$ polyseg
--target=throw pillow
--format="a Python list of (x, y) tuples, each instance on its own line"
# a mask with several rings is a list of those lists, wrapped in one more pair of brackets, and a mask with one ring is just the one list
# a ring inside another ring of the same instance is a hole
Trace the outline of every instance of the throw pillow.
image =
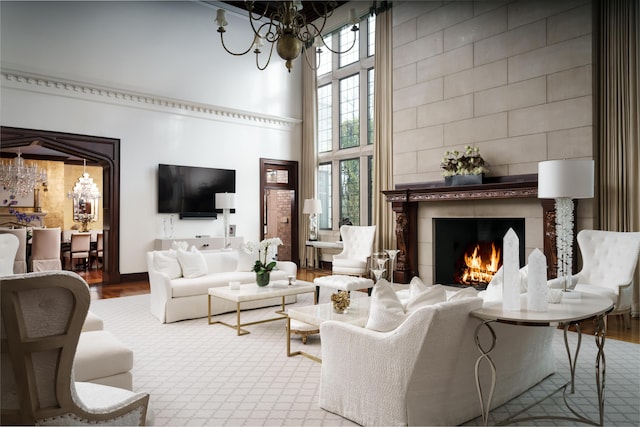
[(257, 251), (252, 251), (244, 244), (242, 244), (238, 251), (238, 262), (237, 266), (236, 271), (243, 271), (248, 272), (252, 270), (258, 258), (258, 254)]
[(414, 276), (410, 282), (409, 289), (410, 298), (413, 298), (417, 296), (417, 295), (421, 293), (429, 287), (429, 285), (426, 285), (418, 276)]
[(171, 244), (171, 249), (175, 251), (181, 249), (185, 251), (188, 250), (189, 244), (185, 241), (173, 241)]
[(420, 293), (415, 296), (410, 298), (404, 305), (404, 310), (408, 313), (413, 311), (421, 307), (435, 304), (446, 301), (446, 293), (444, 287), (441, 285), (434, 285), (427, 288)]
[(206, 262), (204, 256), (193, 246), (189, 252), (181, 249), (177, 251), (177, 257), (182, 269), (183, 276), (186, 278), (193, 278), (202, 276), (208, 273)]
[(386, 279), (382, 279), (373, 286), (370, 304), (369, 316), (365, 328), (381, 332), (387, 332), (397, 328), (405, 319), (405, 314), (402, 304), (396, 294), (390, 283)]
[(155, 270), (165, 274), (171, 279), (182, 277), (182, 270), (178, 261), (176, 251), (172, 250), (167, 251), (154, 251), (153, 258), (153, 265)]
[(472, 287), (467, 287), (455, 293), (448, 298), (448, 301), (450, 301), (467, 298), (473, 297), (477, 297), (478, 293), (476, 289)]

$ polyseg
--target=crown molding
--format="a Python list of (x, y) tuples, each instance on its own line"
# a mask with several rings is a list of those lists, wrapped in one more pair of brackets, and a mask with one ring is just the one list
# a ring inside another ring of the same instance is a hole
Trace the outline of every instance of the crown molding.
[(68, 97), (110, 104), (171, 114), (175, 114), (207, 120), (230, 122), (239, 124), (289, 130), (302, 122), (298, 119), (261, 114), (253, 112), (159, 96), (141, 93), (110, 87), (40, 75), (2, 68), (0, 72), (2, 88), (9, 88), (51, 95)]

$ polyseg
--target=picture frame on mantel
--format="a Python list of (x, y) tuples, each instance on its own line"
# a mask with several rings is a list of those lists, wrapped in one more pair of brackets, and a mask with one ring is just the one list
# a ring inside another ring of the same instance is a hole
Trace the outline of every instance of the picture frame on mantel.
[[(34, 190), (30, 190), (25, 196), (15, 196), (15, 203), (10, 207), (23, 207), (34, 208)], [(2, 202), (1, 206), (5, 207), (8, 206), (11, 200), (11, 193), (3, 187), (0, 190), (0, 199)]]

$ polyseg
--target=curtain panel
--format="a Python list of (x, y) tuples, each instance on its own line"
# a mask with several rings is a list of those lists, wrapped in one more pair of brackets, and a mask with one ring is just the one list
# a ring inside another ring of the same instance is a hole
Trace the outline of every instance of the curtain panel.
[[(640, 231), (639, 137), (640, 117), (638, 104), (639, 100), (640, 67), (639, 62), (640, 33), (638, 27), (640, 8), (637, 0), (604, 0), (594, 2), (594, 69), (596, 86), (594, 90), (594, 153), (596, 168), (596, 203), (595, 222), (596, 228), (611, 231)], [(632, 315), (636, 318), (640, 313), (639, 266), (635, 273)]]

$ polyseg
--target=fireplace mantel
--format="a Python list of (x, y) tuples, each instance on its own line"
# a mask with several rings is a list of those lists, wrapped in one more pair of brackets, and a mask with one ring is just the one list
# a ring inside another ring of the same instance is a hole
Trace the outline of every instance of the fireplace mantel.
[[(412, 184), (397, 185), (395, 190), (382, 191), (396, 215), (396, 229), (397, 247), (400, 251), (397, 259), (394, 279), (399, 283), (407, 283), (413, 277), (417, 275), (418, 255), (417, 227), (418, 223), (418, 203), (423, 202), (464, 201), (495, 199), (537, 198), (538, 192), (538, 179), (537, 174), (528, 174), (500, 177), (487, 177), (481, 185), (446, 186), (443, 181)], [(555, 208), (553, 199), (541, 199), (543, 214), (544, 252), (547, 258), (549, 277), (555, 277), (557, 266), (555, 243)]]
[(397, 185), (395, 190), (383, 191), (388, 202), (419, 202), (461, 200), (475, 200), (501, 198), (536, 198), (538, 193), (538, 185), (537, 174), (528, 174), (503, 177), (495, 177), (485, 178), (485, 182), (479, 185), (445, 186), (443, 181), (418, 184)]

